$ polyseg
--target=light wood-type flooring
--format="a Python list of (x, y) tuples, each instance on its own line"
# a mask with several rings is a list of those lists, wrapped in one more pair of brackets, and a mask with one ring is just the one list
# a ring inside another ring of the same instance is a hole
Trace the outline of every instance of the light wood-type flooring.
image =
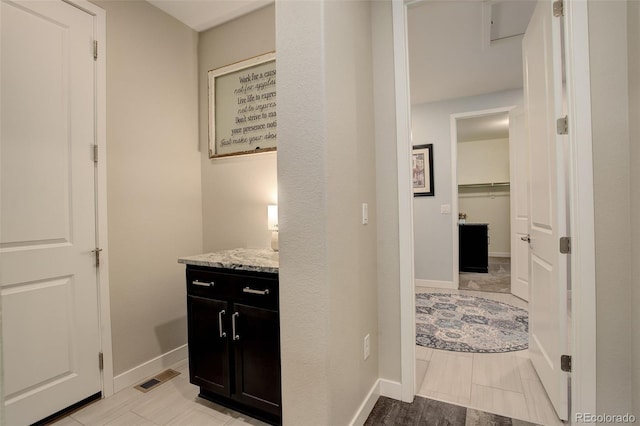
[(155, 426), (159, 425), (176, 426), (216, 426), (267, 425), (260, 421), (197, 397), (199, 391), (198, 387), (189, 383), (188, 362), (185, 360), (171, 367), (181, 374), (144, 394), (132, 387), (124, 389), (110, 397), (91, 404), (54, 423), (57, 426)]
[[(424, 397), (475, 409), (537, 424), (552, 426), (563, 425), (555, 413), (529, 358), (528, 350), (493, 354), (452, 352), (416, 346), (416, 393)], [(473, 295), (503, 302), (526, 309), (528, 303), (510, 294), (505, 294), (459, 290), (448, 290), (417, 287), (415, 292), (428, 293), (444, 293)]]
[[(416, 346), (416, 393), (426, 398), (503, 416), (546, 426), (563, 425), (556, 416), (525, 351), (496, 354), (472, 354), (435, 350)], [(186, 360), (171, 367), (182, 374), (147, 393), (143, 393), (131, 387), (123, 390), (108, 398), (98, 401), (55, 422), (55, 426), (92, 426), (96, 425), (121, 426), (170, 425), (190, 426), (207, 425), (217, 426), (246, 425), (265, 425), (262, 422), (210, 402), (197, 398), (198, 388), (188, 382), (188, 365)], [(417, 287), (416, 292), (464, 293), (489, 298), (526, 308), (527, 303), (508, 294), (481, 293), (466, 291), (431, 289)], [(399, 402), (386, 401), (385, 407), (406, 407), (404, 424), (420, 424), (422, 417), (414, 419), (416, 423), (412, 423), (405, 417), (419, 412), (424, 416), (424, 410), (416, 411), (416, 406), (406, 406)], [(445, 416), (437, 422), (428, 424), (457, 424)], [(416, 399), (421, 407), (431, 410), (432, 404)]]

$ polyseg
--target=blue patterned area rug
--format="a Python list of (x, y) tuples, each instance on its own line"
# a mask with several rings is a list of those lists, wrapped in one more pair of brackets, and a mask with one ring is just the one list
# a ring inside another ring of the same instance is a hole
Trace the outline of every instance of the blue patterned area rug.
[(451, 351), (479, 353), (497, 353), (523, 350), (528, 348), (528, 311), (505, 303), (474, 296), (451, 294), (427, 293), (417, 293), (416, 298), (416, 344), (431, 348)]

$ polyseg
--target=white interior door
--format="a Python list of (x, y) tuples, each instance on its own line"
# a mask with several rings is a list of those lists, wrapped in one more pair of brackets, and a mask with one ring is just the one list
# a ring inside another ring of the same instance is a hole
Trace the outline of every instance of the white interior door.
[(553, 16), (552, 1), (542, 0), (537, 5), (523, 40), (525, 106), (529, 139), (530, 181), (530, 296), (529, 304), (530, 318), (530, 334), (529, 345), (531, 360), (560, 419), (568, 419), (568, 375), (560, 370), (561, 354), (568, 354), (567, 326), (567, 283), (568, 257), (559, 251), (559, 238), (567, 235), (564, 144), (566, 136), (557, 136), (556, 120), (562, 116), (561, 23), (559, 18)]
[(98, 360), (100, 341), (98, 322), (97, 277), (93, 250), (96, 242), (94, 175), (94, 165), (91, 154), (94, 141), (94, 61), (93, 57), (94, 17), (63, 1), (2, 1), (1, 90), (1, 168), (0, 291), (2, 302), (2, 316), (5, 416), (7, 425), (30, 424), (101, 391), (101, 379)]
[(529, 301), (529, 246), (527, 240), (529, 233), (529, 170), (527, 134), (526, 133), (524, 108), (518, 107), (509, 112), (509, 139), (510, 161), (510, 185), (511, 191), (510, 195), (511, 235), (511, 293), (524, 300)]

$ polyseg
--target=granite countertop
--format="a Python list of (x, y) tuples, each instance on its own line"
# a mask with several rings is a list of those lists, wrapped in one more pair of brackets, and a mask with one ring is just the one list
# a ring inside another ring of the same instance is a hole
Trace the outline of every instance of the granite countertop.
[(276, 252), (269, 248), (261, 249), (239, 249), (227, 250), (179, 258), (177, 262), (189, 265), (249, 271), (272, 273), (278, 273), (279, 269), (279, 252)]

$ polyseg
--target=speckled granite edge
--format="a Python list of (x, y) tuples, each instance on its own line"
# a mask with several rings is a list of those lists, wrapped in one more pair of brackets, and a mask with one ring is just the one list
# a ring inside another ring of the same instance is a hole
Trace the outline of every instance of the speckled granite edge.
[(279, 253), (269, 249), (234, 249), (179, 258), (177, 262), (189, 265), (210, 267), (269, 273), (278, 273), (279, 269)]

